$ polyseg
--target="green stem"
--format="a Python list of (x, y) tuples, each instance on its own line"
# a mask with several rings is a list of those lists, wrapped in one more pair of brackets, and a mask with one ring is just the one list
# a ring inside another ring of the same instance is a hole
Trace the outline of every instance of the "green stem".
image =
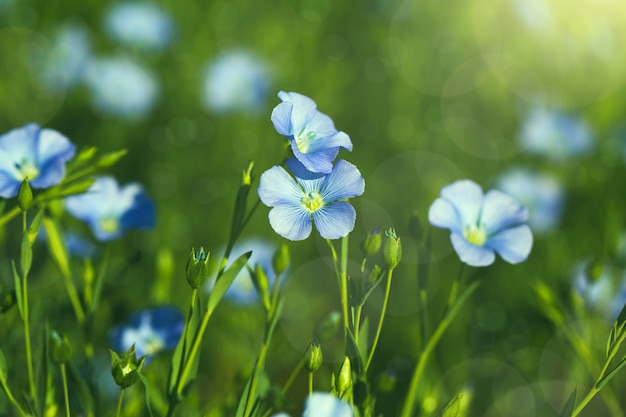
[(83, 323), (85, 320), (85, 313), (80, 301), (78, 294), (75, 287), (71, 276), (66, 274), (62, 274), (64, 281), (65, 286), (77, 319), (79, 323)]
[(340, 275), (341, 287), (341, 295), (342, 307), (344, 318), (344, 332), (346, 336), (349, 330), (349, 301), (348, 286), (347, 267), (348, 253), (349, 235), (342, 238), (341, 253)]
[(284, 396), (289, 389), (293, 383), (296, 377), (303, 368), (306, 358), (304, 354), (294, 369), (281, 390), (281, 392)]
[(179, 383), (176, 390), (178, 394), (182, 394), (182, 389), (191, 371), (192, 366), (195, 357), (198, 353), (202, 339), (210, 318), (212, 315), (213, 311), (209, 309), (204, 316), (198, 331), (195, 336), (193, 342), (189, 355), (186, 359), (185, 365), (179, 379)]
[(64, 363), (61, 363), (60, 366), (61, 373), (63, 386), (64, 396), (65, 409), (66, 413), (66, 417), (70, 417), (70, 411), (69, 400), (68, 389), (66, 373), (66, 368)]
[[(28, 289), (28, 273), (23, 272), (22, 294), (23, 306), (23, 320), (25, 343), (25, 349), (27, 364), (27, 368), (30, 396), (36, 404), (37, 400), (32, 360), (32, 355), (29, 324)], [(23, 230), (25, 234), (27, 229), (26, 220), (26, 212), (23, 212)]]
[(254, 404), (254, 398), (256, 390), (258, 383), (258, 374), (263, 370), (267, 353), (269, 346), (269, 342), (270, 341), (266, 340), (261, 347), (255, 366), (251, 379), (250, 388), (248, 392), (248, 396), (246, 400), (246, 404), (244, 410), (243, 416), (246, 417), (251, 415), (252, 408)]
[(124, 393), (125, 389), (121, 388), (123, 389), (120, 389), (120, 394), (118, 400), (116, 412), (116, 417), (120, 417), (121, 416), (121, 412), (123, 401)]
[(379, 339), (381, 333), (390, 293), (393, 269), (388, 270), (386, 286), (382, 308), (374, 340), (365, 365), (365, 371), (368, 370), (374, 355)]
[(313, 372), (309, 372), (308, 377), (308, 392), (310, 396), (313, 392)]
[(0, 378), (0, 384), (3, 390), (7, 396), (10, 402), (15, 405), (15, 407), (19, 410), (21, 415), (25, 415), (25, 414), (20, 405), (12, 394), (4, 378)]

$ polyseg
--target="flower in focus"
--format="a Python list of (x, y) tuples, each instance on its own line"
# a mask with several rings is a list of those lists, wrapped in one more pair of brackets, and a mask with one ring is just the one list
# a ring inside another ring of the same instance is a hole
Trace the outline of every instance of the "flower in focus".
[(450, 229), (452, 245), (463, 263), (473, 266), (486, 266), (494, 263), (496, 251), (508, 263), (519, 263), (527, 258), (531, 250), (533, 239), (530, 227), (523, 223), (528, 220), (528, 210), (511, 197), (497, 190), (492, 190), (484, 195), (480, 186), (470, 180), (460, 180), (441, 189), (441, 196), (434, 201), (429, 210), (429, 222), (437, 227)]
[(233, 50), (222, 54), (206, 67), (202, 89), (202, 100), (207, 109), (217, 112), (253, 112), (261, 108), (265, 100), (269, 88), (270, 78), (268, 66), (261, 60), (247, 51), (239, 50)]
[(108, 34), (112, 39), (122, 44), (135, 47), (146, 50), (158, 50), (162, 49), (168, 45), (172, 38), (174, 29), (173, 23), (169, 17), (160, 7), (153, 3), (137, 2), (128, 2), (124, 3), (117, 3), (110, 8), (105, 18), (105, 27)]
[(528, 208), (529, 212), (529, 224), (534, 233), (545, 233), (551, 230), (558, 224), (562, 213), (564, 196), (563, 188), (560, 183), (555, 177), (545, 174), (538, 173), (523, 169), (517, 168), (508, 171), (498, 178), (496, 188), (516, 199)]
[(333, 168), (333, 162), (341, 147), (351, 152), (352, 144), (348, 135), (341, 131), (337, 131), (331, 118), (317, 110), (316, 104), (312, 99), (298, 93), (281, 91), (277, 96), (283, 101), (272, 110), (271, 119), (276, 130), (289, 139), (294, 156), (302, 163), (308, 171), (320, 173), (330, 173)]
[(520, 135), (521, 147), (528, 152), (548, 157), (554, 160), (561, 161), (571, 157), (583, 154), (590, 150), (593, 144), (593, 135), (585, 123), (573, 117), (558, 111), (538, 107), (530, 110), (526, 116)]
[(101, 241), (109, 241), (121, 237), (126, 230), (136, 228), (152, 228), (155, 224), (155, 205), (139, 184), (135, 183), (128, 184), (120, 188), (114, 178), (105, 176), (98, 178), (85, 194), (67, 197), (65, 201), (65, 207), (67, 211), (77, 218), (86, 222), (91, 228), (96, 238)]
[(161, 351), (171, 350), (175, 348), (182, 333), (185, 324), (185, 320), (181, 312), (172, 307), (157, 307), (157, 308), (142, 310), (132, 315), (128, 324), (114, 328), (110, 335), (110, 342), (111, 346), (114, 351), (127, 351), (134, 344), (137, 356), (154, 355)]
[(92, 102), (95, 109), (106, 115), (117, 116), (132, 119), (137, 119), (142, 117), (150, 111), (156, 100), (159, 90), (159, 86), (153, 74), (131, 59), (123, 57), (111, 57), (107, 58), (94, 58), (88, 61), (85, 76), (85, 81), (92, 94)]
[(353, 229), (356, 217), (355, 209), (347, 202), (341, 200), (361, 195), (364, 191), (364, 180), (357, 168), (347, 161), (338, 160), (329, 174), (314, 173), (306, 170), (303, 164), (294, 158), (287, 160), (287, 167), (295, 174), (295, 179), (282, 167), (274, 166), (261, 175), (258, 192), (261, 202), (272, 208), (269, 213), (269, 220), (272, 227), (278, 234), (290, 240), (304, 240), (310, 235), (313, 221), (323, 238), (336, 239), (346, 236)]
[[(304, 411), (302, 417), (353, 417), (354, 413), (349, 403), (342, 400), (329, 393), (317, 392), (313, 392), (307, 399)], [(289, 417), (286, 413), (281, 413), (274, 416), (275, 417)]]
[(75, 152), (75, 146), (64, 136), (55, 130), (42, 128), (35, 124), (29, 124), (20, 128), (14, 129), (0, 136), (0, 197), (9, 198), (16, 196), (24, 179), (28, 178), (30, 186), (34, 188), (47, 188), (57, 184), (65, 177), (65, 163), (72, 158)]
[(596, 261), (585, 261), (578, 265), (573, 279), (572, 286), (574, 294), (586, 309), (599, 316), (611, 321), (616, 319), (626, 302), (626, 276), (623, 271), (618, 271), (604, 263)]

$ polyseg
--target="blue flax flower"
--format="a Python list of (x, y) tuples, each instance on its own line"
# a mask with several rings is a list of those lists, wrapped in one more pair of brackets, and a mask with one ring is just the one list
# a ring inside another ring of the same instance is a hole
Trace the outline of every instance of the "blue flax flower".
[[(353, 417), (354, 413), (349, 403), (345, 402), (329, 393), (318, 392), (314, 392), (307, 398), (305, 409), (302, 415), (304, 417)], [(290, 417), (285, 413), (280, 413), (273, 416), (275, 417)]]
[(626, 302), (626, 275), (623, 270), (612, 268), (606, 264), (601, 262), (588, 260), (579, 264), (576, 268), (572, 284), (572, 287), (575, 299), (581, 301), (583, 306), (590, 312), (602, 318), (612, 321), (616, 319)]
[(329, 174), (314, 173), (306, 170), (303, 164), (294, 158), (287, 160), (287, 167), (295, 174), (295, 179), (282, 167), (274, 166), (262, 174), (258, 190), (260, 200), (271, 209), (269, 215), (270, 224), (279, 235), (293, 241), (306, 239), (310, 235), (313, 221), (323, 238), (336, 239), (346, 236), (353, 229), (356, 216), (354, 208), (347, 202), (341, 200), (361, 195), (364, 191), (364, 180), (357, 168), (347, 161), (338, 160)]
[(126, 352), (134, 343), (138, 358), (145, 355), (153, 355), (161, 351), (171, 350), (175, 348), (184, 328), (185, 322), (183, 315), (175, 308), (162, 306), (157, 308), (142, 310), (132, 315), (128, 324), (114, 328), (110, 335), (110, 342), (112, 350), (119, 352)]
[(65, 206), (68, 212), (79, 219), (85, 221), (91, 228), (96, 238), (101, 241), (109, 241), (121, 237), (126, 230), (134, 228), (152, 228), (155, 224), (155, 205), (138, 183), (132, 183), (120, 188), (113, 177), (99, 177), (85, 194), (68, 197), (65, 201)]
[(160, 7), (153, 3), (135, 2), (127, 2), (125, 3), (118, 3), (111, 7), (108, 12), (105, 19), (106, 30), (111, 38), (123, 44), (136, 47), (144, 50), (157, 51), (162, 49), (168, 45), (173, 36), (174, 26), (170, 18)]
[(480, 186), (469, 180), (461, 180), (444, 187), (441, 191), (441, 197), (434, 201), (429, 210), (429, 222), (436, 227), (451, 229), (451, 241), (462, 262), (472, 266), (486, 266), (494, 263), (496, 251), (508, 263), (519, 263), (527, 258), (531, 250), (533, 239), (530, 227), (522, 223), (528, 221), (528, 210), (511, 197), (497, 190), (492, 190), (484, 195)]
[(10, 198), (17, 195), (23, 179), (28, 178), (32, 188), (47, 188), (57, 184), (62, 180), (65, 174), (65, 163), (72, 158), (75, 152), (75, 146), (63, 134), (51, 129), (43, 129), (35, 124), (29, 124), (20, 128), (14, 129), (0, 136), (0, 198)]
[(281, 91), (277, 96), (283, 101), (272, 110), (271, 119), (277, 131), (289, 139), (294, 156), (311, 172), (330, 173), (333, 167), (333, 161), (337, 157), (340, 147), (352, 151), (352, 144), (348, 135), (341, 131), (337, 131), (331, 118), (317, 110), (315, 102), (308, 97), (294, 92), (287, 92)]

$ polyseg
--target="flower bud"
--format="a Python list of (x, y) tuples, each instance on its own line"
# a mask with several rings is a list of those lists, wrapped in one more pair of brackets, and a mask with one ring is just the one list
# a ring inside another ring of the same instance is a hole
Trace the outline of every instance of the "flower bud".
[(18, 206), (22, 211), (26, 211), (30, 209), (32, 205), (33, 201), (33, 194), (27, 178), (22, 181), (18, 194)]
[(254, 161), (250, 161), (248, 165), (247, 169), (244, 170), (242, 176), (242, 180), (241, 184), (243, 185), (247, 185), (247, 186), (251, 185), (252, 179), (252, 170), (254, 165)]
[(385, 232), (385, 238), (383, 244), (383, 256), (388, 268), (393, 269), (397, 267), (402, 257), (402, 249), (400, 239), (393, 228), (388, 228)]
[(254, 272), (252, 275), (253, 282), (258, 293), (259, 297), (262, 301), (266, 311), (269, 311), (271, 307), (270, 298), (269, 281), (265, 272), (261, 266), (261, 264), (256, 264)]
[(208, 263), (210, 254), (204, 251), (202, 246), (197, 253), (193, 247), (186, 266), (186, 280), (193, 289), (198, 289), (203, 282), (209, 277), (209, 268)]
[(305, 359), (304, 368), (310, 373), (314, 372), (321, 367), (323, 362), (323, 358), (321, 346), (317, 343), (318, 342), (314, 340), (309, 343), (306, 353), (305, 351)]
[(117, 353), (111, 350), (110, 349), (111, 354), (112, 364), (111, 372), (115, 382), (120, 388), (124, 389), (131, 386), (136, 383), (139, 378), (139, 371), (145, 359), (145, 356), (137, 359), (134, 344), (133, 344), (129, 350), (119, 357)]
[(351, 363), (350, 359), (347, 355), (343, 362), (336, 380), (336, 385), (339, 398), (343, 398), (349, 392), (352, 387), (352, 378)]
[(51, 358), (54, 362), (59, 364), (63, 363), (68, 362), (71, 356), (72, 351), (71, 346), (69, 340), (66, 335), (62, 333), (55, 330), (50, 330), (50, 354)]
[(337, 332), (341, 325), (341, 321), (342, 317), (338, 311), (331, 311), (318, 320), (314, 328), (313, 334), (314, 340), (319, 340), (323, 342), (329, 340)]
[(361, 243), (361, 248), (364, 256), (371, 256), (377, 253), (380, 249), (382, 242), (381, 228), (377, 227), (372, 230), (369, 233)]
[(290, 258), (289, 250), (288, 246), (283, 242), (273, 256), (272, 261), (272, 266), (277, 277), (281, 275), (282, 273), (286, 271), (289, 266)]

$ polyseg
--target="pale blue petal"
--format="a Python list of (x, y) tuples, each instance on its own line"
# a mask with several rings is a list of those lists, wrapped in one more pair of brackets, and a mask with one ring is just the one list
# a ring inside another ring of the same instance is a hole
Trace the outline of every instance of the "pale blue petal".
[(317, 141), (323, 138), (329, 137), (337, 133), (337, 129), (335, 128), (333, 120), (327, 115), (319, 111), (316, 111), (313, 117), (311, 117), (306, 125), (305, 130), (307, 132), (315, 132), (315, 138), (311, 144), (311, 147), (314, 147)]
[(517, 202), (514, 198), (497, 190), (491, 190), (485, 196), (481, 216), (481, 223), (484, 227), (488, 235), (496, 233), (513, 225), (519, 224), (528, 220), (528, 211), (526, 207)]
[(458, 213), (464, 226), (472, 225), (476, 225), (479, 218), (483, 197), (483, 193), (481, 187), (471, 180), (459, 180), (441, 189), (441, 197), (449, 201)]
[(453, 232), (462, 235), (463, 231), (463, 227), (462, 220), (458, 212), (452, 204), (451, 202), (442, 198), (437, 198), (431, 205), (429, 209), (428, 217), (430, 224), (437, 227), (450, 229)]
[(507, 262), (514, 264), (524, 261), (530, 253), (533, 242), (533, 237), (530, 228), (526, 225), (520, 225), (520, 226), (508, 229), (489, 237), (485, 245), (494, 250)]
[(330, 148), (341, 147), (349, 151), (352, 151), (352, 144), (349, 136), (345, 132), (339, 131), (341, 132), (334, 131), (333, 133), (327, 136), (323, 136), (318, 133), (318, 137), (310, 143), (307, 153), (314, 153), (324, 149)]
[(494, 251), (487, 247), (474, 245), (466, 241), (461, 235), (452, 232), (451, 236), (451, 240), (454, 248), (462, 262), (463, 262), (471, 266), (487, 266), (492, 264), (495, 259), (495, 255)]
[(293, 108), (291, 114), (291, 122), (293, 134), (298, 134), (304, 129), (307, 124), (317, 113), (316, 104), (313, 100), (308, 97), (298, 93), (280, 91), (278, 97), (283, 101), (293, 103)]
[(317, 229), (322, 237), (326, 239), (338, 239), (344, 237), (353, 230), (356, 217), (356, 213), (354, 209), (348, 202), (342, 201), (337, 201), (320, 209), (313, 214), (313, 220)]
[(39, 133), (36, 147), (38, 166), (41, 174), (31, 181), (31, 185), (35, 188), (47, 188), (60, 182), (65, 177), (65, 163), (74, 156), (75, 150), (75, 146), (70, 142), (68, 138), (56, 131), (49, 129), (42, 129)]
[(23, 159), (36, 163), (37, 161), (37, 139), (40, 128), (37, 124), (28, 124), (22, 127), (14, 129), (0, 136), (0, 169), (5, 170), (11, 169), (15, 171), (15, 163), (19, 162)]
[(95, 221), (116, 211), (115, 208), (115, 196), (119, 193), (119, 188), (117, 183), (113, 177), (106, 176), (98, 178), (85, 194), (78, 195), (67, 197), (64, 202), (66, 210), (71, 213), (74, 217), (87, 222)]
[(303, 415), (303, 417), (353, 417), (354, 413), (348, 403), (341, 400), (329, 393), (315, 392), (308, 397)]
[(288, 414), (284, 413), (280, 413), (273, 415), (273, 417), (291, 417)]
[(350, 198), (362, 195), (364, 191), (365, 182), (359, 170), (352, 164), (344, 160), (338, 160), (334, 166), (332, 171), (326, 178), (326, 180), (320, 192), (324, 201), (328, 203), (345, 198)]
[(283, 135), (288, 136), (292, 136), (293, 134), (291, 122), (291, 115), (293, 108), (293, 104), (289, 102), (282, 102), (275, 107), (272, 112), (271, 116), (271, 120), (277, 132)]
[(312, 223), (310, 213), (297, 203), (285, 203), (277, 205), (269, 211), (269, 220), (270, 224), (277, 234), (290, 240), (295, 241), (304, 240), (310, 235), (312, 228)]
[(258, 193), (260, 200), (266, 205), (272, 207), (278, 204), (293, 203), (299, 203), (304, 195), (302, 190), (284, 168), (278, 166), (274, 166), (266, 171), (262, 174), (259, 182)]
[(4, 171), (0, 171), (0, 197), (5, 198), (10, 198), (15, 196), (18, 194), (21, 183), (15, 179), (15, 174)]
[(313, 153), (301, 153), (297, 146), (295, 140), (291, 140), (291, 147), (295, 157), (304, 165), (307, 170), (314, 172), (327, 174), (331, 172), (333, 165), (332, 163), (338, 154), (340, 148), (334, 147), (336, 148), (323, 149)]
[(294, 175), (297, 182), (302, 188), (305, 194), (315, 191), (315, 192), (319, 192), (327, 176), (327, 174), (312, 172), (306, 169), (302, 163), (295, 158), (291, 158), (285, 163)]

